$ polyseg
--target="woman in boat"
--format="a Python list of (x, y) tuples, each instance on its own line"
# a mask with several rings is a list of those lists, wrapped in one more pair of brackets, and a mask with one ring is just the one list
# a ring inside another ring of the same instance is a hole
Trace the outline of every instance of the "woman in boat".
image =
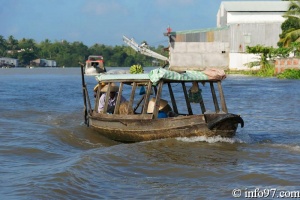
[[(159, 107), (158, 118), (167, 118), (169, 113), (172, 112), (172, 109), (166, 100), (162, 99), (160, 99), (160, 103)], [(150, 99), (148, 106), (147, 113), (153, 113), (154, 108), (155, 104), (155, 97), (154, 97)]]
[[(114, 109), (116, 104), (117, 96), (117, 92), (119, 89), (119, 87), (112, 83), (110, 89), (110, 94), (109, 98), (108, 103), (107, 113), (114, 113)], [(104, 109), (105, 102), (107, 89), (108, 89), (108, 85), (105, 85), (101, 90), (102, 95), (101, 96), (99, 100), (98, 113), (102, 113)], [(121, 100), (120, 103), (124, 102), (126, 101), (125, 97), (121, 96)]]

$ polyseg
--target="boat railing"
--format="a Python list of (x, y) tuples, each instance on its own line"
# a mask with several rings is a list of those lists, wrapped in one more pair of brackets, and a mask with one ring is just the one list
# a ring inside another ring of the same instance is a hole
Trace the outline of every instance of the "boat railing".
[[(152, 85), (152, 82), (149, 80), (128, 80), (118, 80), (100, 81), (95, 101), (95, 105), (94, 110), (97, 111), (98, 109), (99, 100), (101, 93), (101, 89), (104, 85), (108, 85), (110, 89), (110, 87), (112, 83), (119, 85), (119, 89), (117, 93), (118, 94), (114, 111), (112, 114), (114, 115), (118, 114), (133, 115), (143, 115), (150, 114), (147, 111), (151, 94), (155, 99), (155, 104), (154, 109), (152, 114), (152, 118), (158, 118), (160, 99), (167, 98), (171, 106), (171, 108), (175, 116), (179, 116), (198, 115), (197, 113), (194, 113), (194, 104), (198, 104), (200, 108), (200, 114), (204, 115), (206, 113), (228, 113), (228, 112), (221, 84), (221, 81), (174, 81), (176, 82), (162, 80), (156, 85)], [(190, 101), (190, 90), (187, 89), (187, 83), (192, 83), (192, 86), (199, 90), (200, 90), (199, 83), (204, 84), (208, 82), (210, 89), (214, 110), (215, 111), (207, 110), (202, 95), (197, 103)], [(127, 99), (126, 106), (126, 110), (131, 112), (120, 113), (121, 97), (124, 93), (124, 86), (130, 86), (131, 90), (126, 88), (127, 93), (126, 94)], [(180, 84), (182, 90), (183, 98), (175, 97), (171, 83)], [(187, 113), (179, 111), (178, 105), (178, 101), (184, 101), (186, 107)], [(145, 87), (145, 92), (140, 98), (136, 98), (137, 88), (142, 86)], [(106, 95), (105, 103), (103, 113), (107, 113), (108, 107), (108, 99), (110, 95)], [(167, 85), (168, 92), (163, 92), (163, 85)], [(218, 93), (216, 92), (214, 84), (217, 84)], [(108, 88), (107, 94), (111, 91)], [(220, 94), (218, 99), (217, 94)], [(103, 117), (105, 115), (98, 115)], [(191, 105), (193, 102), (193, 106)]]

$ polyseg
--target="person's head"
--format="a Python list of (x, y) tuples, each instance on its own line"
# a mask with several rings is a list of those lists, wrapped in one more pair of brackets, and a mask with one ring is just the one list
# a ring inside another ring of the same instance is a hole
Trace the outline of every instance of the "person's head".
[[(110, 90), (110, 97), (111, 99), (115, 98), (117, 91), (118, 93), (119, 87), (117, 86), (113, 83), (111, 83)], [(101, 89), (101, 92), (106, 93), (108, 89), (108, 87), (110, 86), (106, 85)]]
[(116, 94), (116, 92), (110, 92), (110, 99), (111, 99), (115, 98)]
[[(160, 104), (158, 110), (160, 111), (164, 111), (166, 113), (172, 110), (170, 106), (166, 100), (162, 99), (160, 99)], [(155, 105), (155, 101), (156, 101), (155, 97), (154, 97), (150, 99), (148, 106), (147, 113), (153, 113), (153, 112)]]

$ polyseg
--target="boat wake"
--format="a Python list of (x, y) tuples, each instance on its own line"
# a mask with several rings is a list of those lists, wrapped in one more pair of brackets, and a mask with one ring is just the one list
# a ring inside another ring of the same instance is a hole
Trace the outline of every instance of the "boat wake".
[(219, 136), (209, 137), (201, 136), (197, 136), (195, 137), (185, 137), (175, 138), (179, 141), (188, 142), (199, 142), (216, 143), (222, 142), (225, 143), (232, 143), (230, 144), (237, 143), (244, 143), (243, 141), (237, 138), (226, 138)]
[(287, 149), (285, 150), (296, 152), (300, 152), (300, 147), (299, 145), (291, 144), (271, 144), (271, 146), (278, 148)]

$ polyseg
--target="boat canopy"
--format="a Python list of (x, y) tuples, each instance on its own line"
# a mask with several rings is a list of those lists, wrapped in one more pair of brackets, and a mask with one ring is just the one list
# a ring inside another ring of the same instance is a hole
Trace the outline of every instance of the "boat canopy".
[(96, 80), (99, 81), (123, 80), (150, 80), (155, 85), (162, 79), (166, 80), (183, 81), (210, 81), (208, 80), (216, 81), (225, 79), (226, 77), (224, 70), (210, 68), (203, 71), (185, 71), (184, 73), (180, 73), (173, 71), (167, 70), (163, 68), (158, 68), (153, 70), (152, 70), (147, 74), (101, 74), (96, 76)]
[(95, 76), (97, 77), (95, 77), (97, 81), (103, 81), (120, 80), (149, 80), (149, 74), (107, 74), (104, 73), (100, 74)]

